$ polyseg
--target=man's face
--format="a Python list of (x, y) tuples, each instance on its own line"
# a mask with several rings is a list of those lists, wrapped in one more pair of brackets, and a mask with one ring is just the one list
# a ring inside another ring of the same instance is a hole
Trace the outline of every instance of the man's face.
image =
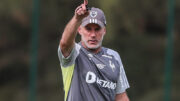
[(95, 24), (87, 24), (89, 25), (84, 26), (86, 27), (80, 26), (78, 30), (81, 36), (81, 39), (82, 43), (85, 47), (86, 48), (91, 49), (95, 49), (99, 48), (102, 44), (103, 36), (105, 35), (106, 31), (105, 27), (103, 28), (102, 29), (99, 25)]

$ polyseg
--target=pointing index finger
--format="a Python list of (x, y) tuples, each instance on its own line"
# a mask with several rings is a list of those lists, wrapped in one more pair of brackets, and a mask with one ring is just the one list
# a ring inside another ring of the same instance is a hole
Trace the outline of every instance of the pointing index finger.
[(88, 0), (84, 0), (84, 4), (87, 5), (88, 4)]

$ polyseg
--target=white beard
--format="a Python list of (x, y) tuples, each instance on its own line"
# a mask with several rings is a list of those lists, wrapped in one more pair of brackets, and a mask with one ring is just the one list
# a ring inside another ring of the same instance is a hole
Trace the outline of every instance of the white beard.
[(90, 49), (95, 49), (99, 48), (102, 44), (103, 38), (105, 36), (102, 36), (101, 40), (99, 40), (98, 44), (95, 46), (90, 46), (87, 41), (86, 42), (83, 36), (82, 35), (82, 40), (87, 48)]

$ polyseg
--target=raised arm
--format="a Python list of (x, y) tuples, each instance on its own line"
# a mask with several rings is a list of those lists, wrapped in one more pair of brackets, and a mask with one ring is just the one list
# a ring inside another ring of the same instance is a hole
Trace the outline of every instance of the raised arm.
[(60, 45), (62, 53), (65, 57), (68, 57), (70, 54), (75, 44), (75, 39), (77, 32), (77, 30), (81, 23), (83, 18), (87, 16), (88, 16), (89, 12), (86, 9), (87, 2), (84, 1), (84, 3), (77, 7), (75, 11), (74, 15), (67, 25), (66, 26), (62, 35), (62, 37), (60, 41)]

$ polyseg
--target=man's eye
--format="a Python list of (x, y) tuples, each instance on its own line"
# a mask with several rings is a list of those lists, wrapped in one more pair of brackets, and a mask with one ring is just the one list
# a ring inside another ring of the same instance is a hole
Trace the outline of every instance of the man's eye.
[(92, 29), (90, 27), (86, 27), (86, 30), (90, 31)]
[(95, 28), (95, 31), (99, 31), (101, 29), (99, 28)]

